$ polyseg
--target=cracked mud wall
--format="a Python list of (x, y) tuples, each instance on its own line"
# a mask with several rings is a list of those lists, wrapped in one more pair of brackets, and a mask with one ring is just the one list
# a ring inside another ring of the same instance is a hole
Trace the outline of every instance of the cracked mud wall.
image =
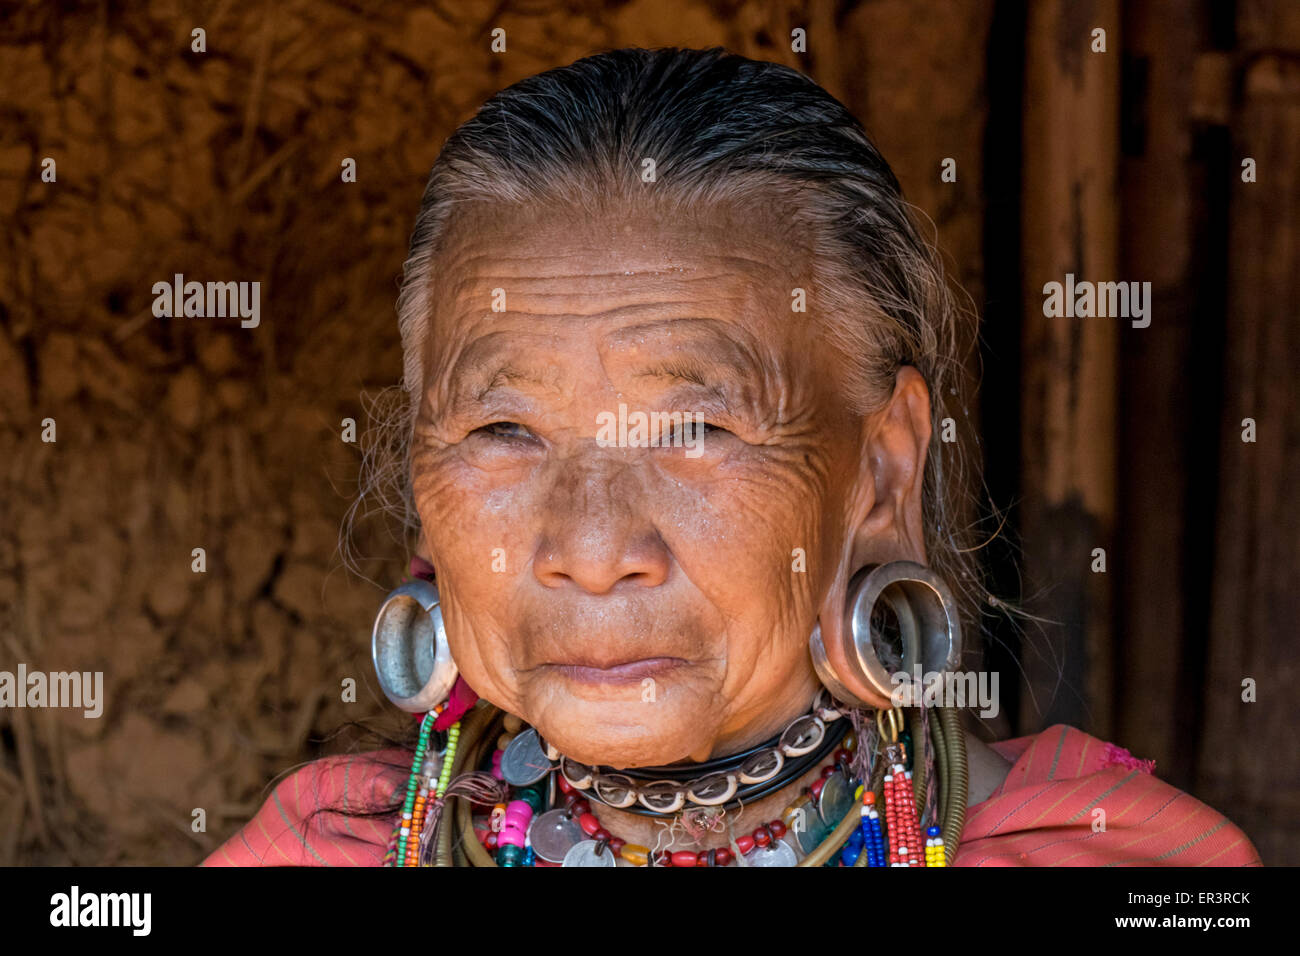
[[(0, 667), (104, 672), (106, 705), (99, 720), (56, 708), (0, 710), (0, 863), (196, 863), (253, 813), (274, 775), (339, 745), (325, 738), (347, 721), (394, 713), (378, 696), (368, 661), (369, 626), (384, 589), (402, 579), (407, 551), (380, 522), (363, 526), (357, 543), (373, 585), (341, 569), (336, 549), (342, 519), (356, 486), (358, 452), (339, 438), (343, 418), (363, 419), (360, 396), (396, 383), (402, 367), (393, 305), (408, 234), (428, 170), (444, 137), (489, 94), (515, 80), (609, 46), (712, 45), (805, 68), (861, 116), (917, 204), (935, 220), (961, 280), (978, 292), (979, 169), (964, 166), (959, 190), (940, 194), (931, 159), (940, 141), (979, 155), (982, 125), (978, 79), (988, 15), (974, 6), (867, 4), (639, 3), (540, 3), (516, 14), (485, 2), (415, 6), (369, 2), (105, 5), (11, 4), (0, 27), (0, 478)], [(197, 281), (260, 281), (263, 319), (255, 330), (231, 320), (154, 318), (152, 286), (179, 273)], [(488, 34), (495, 24), (508, 29), (508, 54), (492, 54)], [(809, 55), (790, 53), (789, 30), (809, 28)], [(358, 703), (341, 702), (340, 681), (357, 679)], [(340, 162), (356, 159), (357, 183), (340, 183)], [(206, 53), (190, 51), (192, 28), (206, 30)], [(191, 571), (193, 548), (205, 548), (207, 572)], [(205, 808), (207, 832), (192, 832), (191, 811)], [(44, 419), (56, 421), (56, 443), (39, 440)], [(41, 181), (43, 158), (56, 160), (56, 182)]]

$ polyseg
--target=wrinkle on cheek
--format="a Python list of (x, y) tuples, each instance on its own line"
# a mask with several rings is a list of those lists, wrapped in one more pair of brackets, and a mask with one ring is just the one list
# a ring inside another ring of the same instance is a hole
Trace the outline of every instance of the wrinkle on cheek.
[(415, 503), (421, 516), (431, 515), (438, 519), (451, 520), (471, 508), (476, 513), (484, 510), (503, 517), (517, 501), (523, 488), (527, 488), (527, 472), (522, 479), (519, 467), (495, 471), (478, 468), (466, 460), (464, 453), (456, 447), (444, 451), (426, 452), (416, 456), (413, 462), (413, 483)]
[(513, 571), (524, 561), (519, 522), (512, 520), (511, 494), (500, 489), (485, 491), (466, 481), (454, 458), (431, 453), (415, 461), (414, 501), (435, 562), (454, 657), (476, 692), (512, 712), (518, 712), (519, 701), (515, 685), (515, 650), (510, 644), (509, 593), (517, 576), (493, 572), (494, 549), (503, 548), (507, 571)]
[[(793, 548), (802, 548), (814, 564), (820, 552), (822, 533), (822, 498), (810, 487), (785, 488), (776, 496), (766, 478), (729, 481), (726, 494), (704, 498), (682, 490), (670, 507), (674, 517), (664, 525), (665, 537), (684, 573), (702, 593), (724, 608), (755, 608), (767, 622), (757, 624), (771, 636), (759, 650), (786, 653), (776, 642), (778, 634), (791, 634), (812, 603), (810, 580), (817, 567), (808, 567), (808, 574), (793, 571)], [(731, 610), (728, 624), (743, 633), (754, 633), (750, 612)], [(732, 664), (752, 655), (737, 655), (732, 648)], [(791, 501), (799, 504), (798, 511), (790, 507)]]

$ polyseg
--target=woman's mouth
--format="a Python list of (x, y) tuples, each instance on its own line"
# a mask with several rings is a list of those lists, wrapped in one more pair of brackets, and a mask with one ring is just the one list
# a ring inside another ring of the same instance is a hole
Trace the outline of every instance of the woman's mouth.
[(542, 666), (554, 671), (571, 680), (588, 684), (635, 683), (648, 678), (658, 677), (669, 671), (688, 663), (685, 659), (673, 657), (652, 657), (600, 665), (596, 665), (589, 662), (551, 662)]

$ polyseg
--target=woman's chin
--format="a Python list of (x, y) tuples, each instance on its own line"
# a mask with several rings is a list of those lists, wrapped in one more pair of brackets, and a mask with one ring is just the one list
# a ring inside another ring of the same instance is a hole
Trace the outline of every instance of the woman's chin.
[(617, 767), (657, 766), (688, 759), (693, 751), (709, 749), (718, 717), (712, 697), (696, 701), (679, 694), (672, 700), (643, 701), (640, 697), (610, 693), (571, 698), (563, 708), (553, 709), (533, 724), (546, 741), (564, 755), (583, 764)]

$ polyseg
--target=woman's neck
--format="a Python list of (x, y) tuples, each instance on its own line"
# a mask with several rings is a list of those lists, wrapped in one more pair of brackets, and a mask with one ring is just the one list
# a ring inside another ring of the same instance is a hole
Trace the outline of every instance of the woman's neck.
[[(652, 817), (611, 807), (590, 798), (591, 811), (610, 834), (632, 844), (647, 846), (650, 850), (697, 851), (729, 847), (729, 832), (737, 838), (775, 820), (787, 823), (785, 813), (820, 776), (829, 759), (817, 763), (799, 776), (788, 781), (778, 789), (748, 804), (719, 813), (716, 808), (695, 807), (687, 814), (697, 823), (711, 824), (711, 829), (694, 828), (695, 834), (688, 832), (681, 811), (671, 817)], [(811, 711), (815, 695), (810, 695), (806, 704), (791, 714), (777, 715), (774, 725), (762, 729), (762, 736), (750, 736), (745, 740), (722, 746), (723, 754), (741, 752), (780, 733), (794, 721)], [(840, 719), (826, 729), (842, 740), (849, 730), (849, 721)], [(792, 834), (787, 841), (798, 848)], [(815, 815), (817, 811), (809, 804), (807, 811)]]
[[(773, 820), (784, 820), (784, 813), (821, 775), (822, 764), (818, 764), (780, 789), (738, 809), (728, 809), (722, 815), (717, 829), (692, 837), (679, 822), (669, 827), (669, 821), (680, 821), (681, 813), (670, 818), (650, 817), (613, 808), (590, 799), (591, 811), (609, 833), (627, 843), (643, 845), (651, 850), (688, 851), (705, 851), (729, 846), (728, 823), (732, 834), (738, 838)], [(815, 813), (810, 805), (808, 812)]]

